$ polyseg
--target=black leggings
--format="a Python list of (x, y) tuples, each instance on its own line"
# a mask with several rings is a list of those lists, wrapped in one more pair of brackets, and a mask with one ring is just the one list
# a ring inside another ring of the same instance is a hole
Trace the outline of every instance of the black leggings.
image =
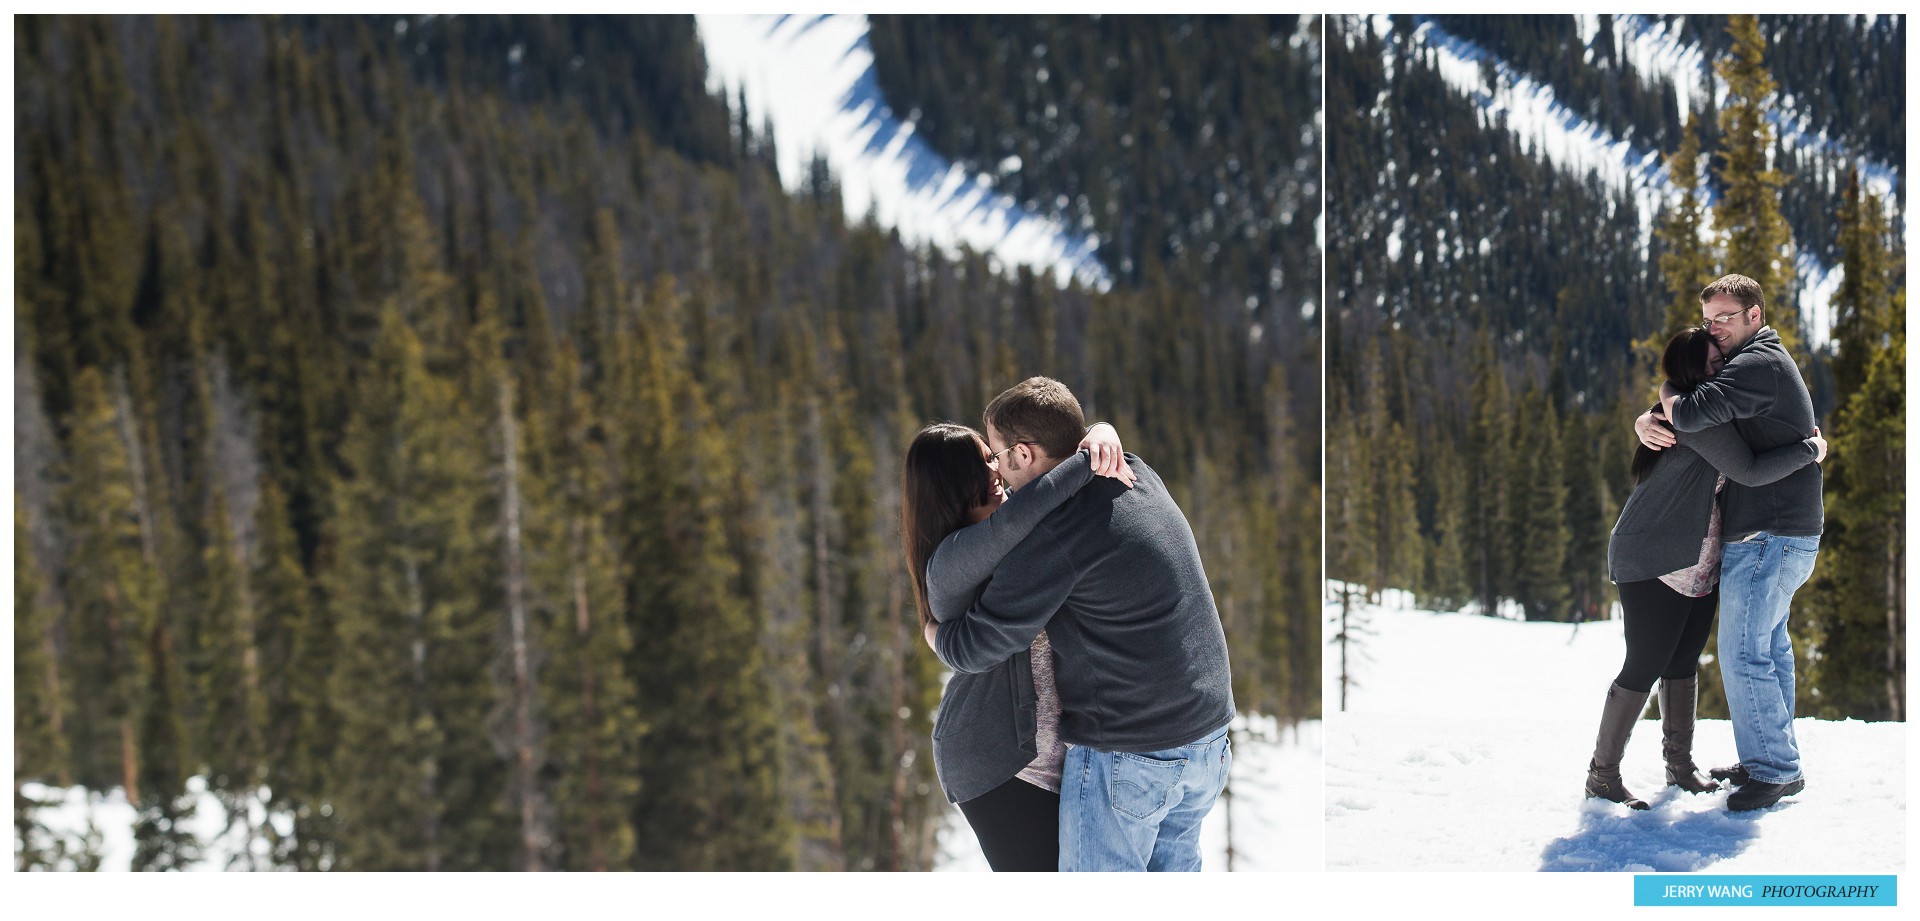
[(1054, 872), (1058, 870), (1060, 795), (1015, 777), (979, 797), (960, 803), (959, 807), (975, 833), (993, 871)]
[(1620, 687), (1637, 692), (1649, 692), (1657, 678), (1679, 680), (1696, 676), (1698, 661), (1710, 633), (1718, 602), (1718, 586), (1706, 596), (1694, 598), (1678, 593), (1657, 578), (1617, 585), (1624, 615), (1626, 659), (1615, 681)]

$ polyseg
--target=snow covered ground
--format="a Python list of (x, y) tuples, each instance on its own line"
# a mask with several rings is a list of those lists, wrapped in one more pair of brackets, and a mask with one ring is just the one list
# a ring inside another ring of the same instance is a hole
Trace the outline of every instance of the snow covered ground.
[[(1218, 802), (1203, 827), (1204, 866), (1209, 871), (1228, 869), (1226, 855), (1230, 826), (1234, 852), (1232, 869), (1239, 871), (1317, 871), (1322, 868), (1321, 831), (1321, 722), (1314, 721), (1283, 729), (1270, 717), (1237, 718), (1230, 800)], [(102, 871), (129, 871), (135, 848), (133, 831), (136, 815), (119, 788), (100, 796), (79, 788), (59, 789), (28, 782), (23, 792), (40, 802), (59, 801), (37, 812), (37, 819), (72, 850), (81, 850), (91, 824)], [(187, 827), (201, 844), (201, 859), (187, 868), (196, 872), (270, 867), (267, 839), (257, 832), (250, 839), (242, 822), (228, 828), (225, 811), (198, 776), (188, 782), (197, 808)], [(939, 849), (934, 870), (948, 872), (985, 871), (989, 868), (959, 810), (949, 806), (938, 834)], [(262, 799), (248, 803), (254, 829), (269, 821), (284, 836), (293, 833), (289, 815), (268, 813)], [(52, 842), (43, 829), (36, 840), (43, 851)], [(62, 869), (74, 869), (70, 860)]]
[[(1627, 787), (1654, 806), (1644, 813), (1584, 797), (1582, 785), (1605, 692), (1620, 664), (1625, 645), (1619, 620), (1576, 625), (1525, 622), (1413, 609), (1405, 593), (1387, 593), (1382, 606), (1359, 607), (1368, 629), (1351, 655), (1355, 676), (1345, 713), (1331, 713), (1339, 700), (1337, 652), (1331, 647), (1338, 600), (1327, 604), (1326, 857), (1328, 870), (1557, 870), (1842, 873), (1902, 871), (1907, 843), (1906, 735), (1904, 724), (1797, 720), (1809, 789), (1771, 809), (1737, 814), (1724, 810), (1725, 793), (1692, 796), (1664, 786), (1658, 722), (1640, 721), (1622, 764)], [(1695, 757), (1704, 767), (1736, 761), (1730, 722), (1704, 719), (1697, 727)]]
[[(21, 785), (23, 794), (45, 805), (34, 815), (41, 828), (36, 829), (35, 844), (43, 853), (51, 849), (48, 845), (63, 844), (70, 854), (84, 849), (87, 836), (98, 835), (93, 851), (100, 857), (100, 871), (130, 871), (135, 850), (134, 827), (138, 816), (120, 787), (101, 794), (80, 787), (56, 788), (32, 782)], [(247, 820), (228, 824), (228, 814), (218, 798), (208, 792), (203, 778), (195, 775), (186, 782), (194, 807), (192, 816), (182, 823), (200, 844), (200, 859), (185, 868), (196, 872), (269, 867), (270, 845), (264, 833), (269, 825), (283, 837), (292, 833), (292, 817), (283, 812), (271, 813), (265, 805), (270, 793), (264, 789), (246, 800)], [(75, 869), (70, 858), (57, 869)]]
[[(1317, 720), (1282, 730), (1271, 717), (1236, 718), (1234, 729), (1234, 759), (1229, 787), (1232, 797), (1218, 801), (1202, 827), (1203, 868), (1207, 871), (1227, 871), (1226, 853), (1231, 825), (1234, 871), (1320, 871), (1323, 865), (1321, 826), (1322, 724)], [(946, 822), (940, 830), (936, 872), (984, 872), (990, 869), (959, 809), (948, 806)]]
[(736, 99), (743, 89), (753, 125), (772, 124), (783, 183), (797, 189), (814, 155), (823, 155), (840, 185), (849, 219), (861, 220), (871, 207), (882, 225), (898, 230), (906, 241), (954, 250), (963, 245), (994, 256), (1006, 269), (1026, 264), (1064, 284), (1069, 277), (1104, 289), (1109, 277), (1095, 255), (1096, 238), (1021, 207), (1011, 197), (995, 191), (990, 177), (973, 175), (941, 156), (915, 134), (914, 125), (889, 107), (878, 86), (865, 15), (801, 16), (697, 14), (696, 23), (707, 54), (711, 83)]

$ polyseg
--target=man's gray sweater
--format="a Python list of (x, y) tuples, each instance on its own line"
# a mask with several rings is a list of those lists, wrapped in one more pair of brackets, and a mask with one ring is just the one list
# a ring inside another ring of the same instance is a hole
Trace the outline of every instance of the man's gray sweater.
[(1088, 484), (1044, 519), (1001, 565), (977, 603), (960, 619), (940, 625), (935, 651), (949, 666), (962, 673), (987, 671), (1027, 648), (1043, 628), (1057, 657), (1056, 680), (1062, 703), (1061, 737), (1069, 743), (1109, 751), (1149, 752), (1185, 745), (1230, 722), (1234, 712), (1225, 637), (1190, 526), (1154, 471), (1130, 453), (1125, 458), (1138, 479), (1133, 489), (1105, 477)]
[[(1731, 422), (1755, 455), (1804, 440), (1814, 434), (1815, 420), (1810, 398), (1799, 370), (1771, 327), (1765, 327), (1729, 355), (1717, 375), (1676, 400), (1670, 417), (1674, 428), (1681, 432), (1698, 432), (1711, 426)], [(1775, 482), (1752, 486), (1730, 482), (1724, 495), (1723, 534), (1732, 543), (1760, 530), (1783, 536), (1819, 536), (1823, 529), (1822, 479), (1819, 465), (1810, 464)]]

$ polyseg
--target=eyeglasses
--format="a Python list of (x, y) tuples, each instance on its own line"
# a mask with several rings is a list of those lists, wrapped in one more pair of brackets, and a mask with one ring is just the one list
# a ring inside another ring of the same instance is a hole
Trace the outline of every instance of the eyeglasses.
[(1743, 316), (1749, 308), (1745, 308), (1741, 310), (1713, 317), (1707, 318), (1702, 324), (1700, 328), (1710, 330), (1716, 325), (1723, 326), (1728, 325), (1736, 318)]
[(1013, 443), (1000, 451), (991, 453), (986, 456), (986, 464), (993, 465), (997, 464), (1000, 457), (1020, 445), (1033, 445), (1038, 444), (1033, 442), (1026, 442), (1022, 441)]

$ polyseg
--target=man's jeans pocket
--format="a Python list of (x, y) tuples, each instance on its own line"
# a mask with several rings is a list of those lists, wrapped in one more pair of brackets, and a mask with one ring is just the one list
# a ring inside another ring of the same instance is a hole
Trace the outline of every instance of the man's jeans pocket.
[(1138, 819), (1152, 821), (1160, 817), (1170, 806), (1169, 797), (1180, 785), (1189, 763), (1187, 759), (1162, 759), (1146, 754), (1115, 752), (1113, 756), (1113, 764), (1109, 784), (1109, 797), (1115, 810)]
[(1783, 539), (1780, 586), (1789, 594), (1801, 587), (1809, 578), (1814, 568), (1818, 551), (1817, 539), (1799, 538)]

